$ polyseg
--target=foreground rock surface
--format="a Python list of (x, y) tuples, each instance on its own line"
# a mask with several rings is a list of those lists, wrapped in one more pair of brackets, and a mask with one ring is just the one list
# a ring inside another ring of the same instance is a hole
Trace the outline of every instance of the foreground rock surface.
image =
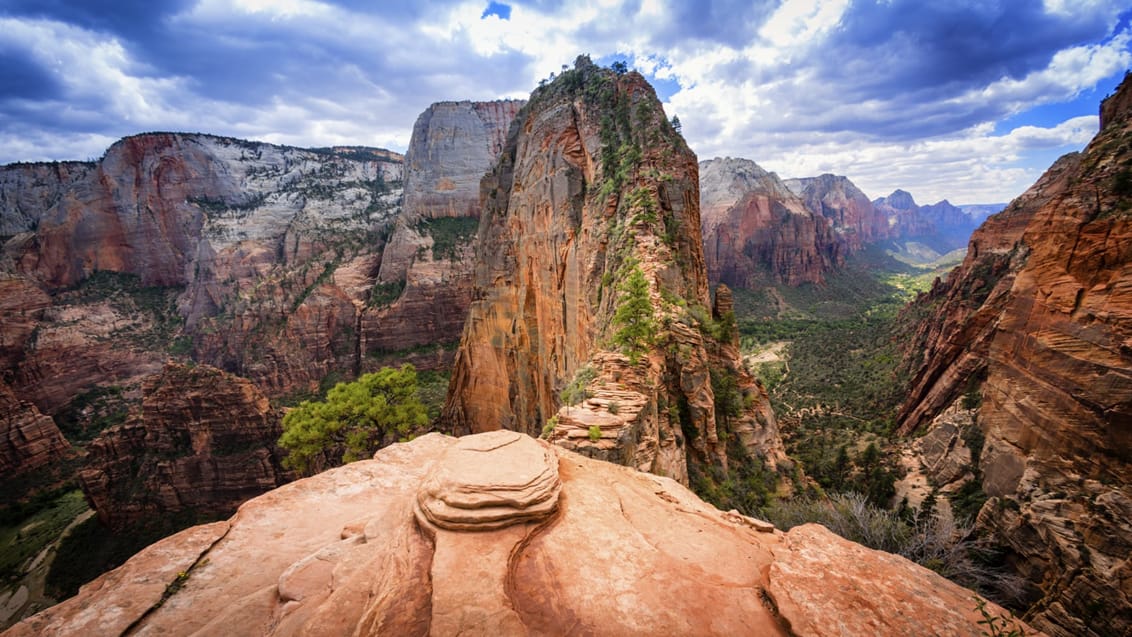
[[(603, 634), (838, 635), (981, 634), (972, 593), (902, 558), (862, 548), (812, 524), (784, 533), (710, 507), (673, 480), (590, 459), (516, 433), (496, 431), (458, 439), (434, 433), (384, 449), (371, 460), (354, 463), (282, 487), (246, 503), (229, 521), (190, 529), (159, 542), (81, 590), (79, 595), (14, 626), (4, 636), (157, 634), (324, 635), (364, 634), (571, 635)], [(440, 493), (460, 492), (463, 503), (504, 504), (515, 512), (477, 530), (454, 530), (428, 522), (417, 507)]]

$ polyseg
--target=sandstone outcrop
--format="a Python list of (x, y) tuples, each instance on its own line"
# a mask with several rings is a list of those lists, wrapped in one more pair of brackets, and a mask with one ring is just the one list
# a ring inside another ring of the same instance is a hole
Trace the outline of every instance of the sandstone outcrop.
[(213, 515), (227, 515), (244, 501), (288, 481), (289, 473), (281, 469), (275, 443), (281, 433), (281, 415), (271, 408), (266, 397), (249, 381), (204, 365), (189, 366), (170, 362), (161, 373), (149, 378), (144, 382), (141, 414), (104, 432), (88, 446), (89, 461), (78, 477), (84, 492), (103, 523), (118, 528), (153, 516), (185, 511)]
[(817, 177), (788, 179), (783, 182), (791, 191), (801, 198), (808, 209), (828, 219), (839, 239), (850, 253), (859, 252), (868, 244), (889, 238), (892, 233), (887, 216), (872, 203), (847, 177), (828, 174), (824, 174)]
[(1132, 151), (1126, 141), (1132, 134), (1132, 83), (1126, 79), (1116, 94), (1102, 105), (1105, 125), (1084, 151), (1061, 158), (1037, 183), (973, 234), (964, 263), (908, 311), (921, 317), (907, 359), (914, 374), (909, 397), (899, 414), (903, 433), (914, 432), (964, 395), (981, 398), (976, 421), (987, 437), (979, 461), (983, 474), (982, 487), (991, 498), (979, 513), (978, 524), (1007, 548), (1009, 562), (1035, 585), (1032, 621), (1054, 635), (1099, 635), (1132, 633), (1132, 551), (1132, 529), (1127, 522), (1132, 505), (1132, 345), (1132, 171)]
[[(636, 73), (617, 75), (580, 57), (575, 67), (536, 91), (517, 117), (498, 164), (481, 182), (483, 210), (476, 248), (477, 260), (474, 297), (465, 326), (442, 419), (458, 433), (506, 429), (546, 435), (635, 467), (687, 480), (689, 466), (727, 465), (726, 433), (750, 445), (743, 450), (774, 464), (785, 457), (765, 392), (738, 363), (713, 344), (734, 327), (734, 316), (712, 318), (700, 234), (696, 158), (669, 123), (651, 87)], [(717, 414), (711, 371), (725, 373), (738, 407), (725, 415)], [(587, 402), (578, 408), (562, 392)]]
[(0, 382), (0, 480), (6, 480), (18, 475), (55, 463), (71, 454), (71, 448), (52, 419), (44, 415), (32, 404), (18, 399), (4, 383)]
[[(783, 533), (764, 523), (713, 509), (673, 480), (593, 460), (512, 432), (494, 432), (456, 439), (434, 433), (380, 450), (374, 459), (353, 463), (289, 484), (247, 502), (230, 520), (190, 529), (151, 545), (122, 566), (84, 587), (77, 596), (19, 623), (3, 635), (237, 634), (292, 635), (396, 634), (545, 635), (555, 634), (981, 635), (974, 594), (903, 558), (860, 547), (812, 524)], [(471, 521), (491, 524), (436, 525), (422, 511), (443, 501)], [(993, 604), (987, 607), (992, 616), (1006, 613)]]
[(732, 286), (751, 289), (773, 282), (794, 286), (804, 283), (822, 283), (824, 274), (843, 263), (845, 246), (837, 239), (830, 220), (812, 211), (776, 174), (767, 172), (749, 159), (717, 158), (700, 163), (701, 222), (705, 260), (710, 281), (720, 281)]

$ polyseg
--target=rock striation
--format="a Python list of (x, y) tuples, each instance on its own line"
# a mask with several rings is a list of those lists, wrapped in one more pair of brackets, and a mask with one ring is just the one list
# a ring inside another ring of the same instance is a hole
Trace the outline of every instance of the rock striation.
[[(401, 156), (379, 149), (337, 148), (306, 150), (205, 135), (152, 133), (122, 139), (96, 163), (16, 164), (0, 170), (1, 273), (7, 282), (53, 298), (52, 309), (31, 321), (38, 340), (23, 339), (21, 355), (5, 358), (13, 391), (53, 415), (78, 393), (105, 382), (130, 382), (158, 370), (177, 336), (177, 352), (251, 378), (275, 395), (314, 388), (331, 369), (352, 369), (360, 363), (358, 319), (370, 295), (382, 246), (379, 235), (399, 210)], [(173, 298), (171, 307), (140, 308), (135, 304), (105, 304), (110, 291), (97, 287), (112, 277), (133, 277), (131, 292), (152, 301), (160, 289)], [(136, 325), (139, 313), (169, 323), (155, 335), (151, 321)], [(341, 287), (335, 274), (339, 267), (360, 275)], [(0, 314), (6, 341), (13, 312)], [(21, 316), (42, 310), (33, 297)]]
[[(313, 635), (374, 634), (419, 635), (699, 634), (832, 635), (983, 634), (974, 594), (905, 559), (854, 545), (813, 524), (783, 532), (757, 521), (712, 509), (676, 481), (593, 460), (513, 432), (493, 432), (457, 439), (434, 433), (380, 450), (374, 459), (353, 463), (281, 487), (245, 503), (231, 519), (182, 531), (143, 550), (121, 567), (85, 586), (77, 596), (11, 627), (4, 637), (31, 635), (210, 634)], [(434, 524), (420, 512), (445, 498), (466, 505), (456, 509), (492, 524), (456, 528)], [(538, 517), (527, 515), (536, 503), (548, 503)], [(989, 603), (990, 614), (1005, 615), (1005, 611)]]
[(170, 362), (161, 373), (144, 381), (141, 414), (121, 425), (106, 430), (88, 446), (88, 464), (79, 474), (80, 485), (102, 522), (117, 529), (143, 520), (147, 517), (188, 511), (204, 515), (227, 515), (246, 500), (285, 483), (291, 476), (281, 468), (275, 442), (282, 432), (281, 415), (270, 407), (267, 399), (251, 382), (204, 365), (191, 366)]
[(72, 449), (52, 419), (44, 415), (32, 404), (18, 399), (4, 383), (0, 382), (0, 480), (6, 480), (55, 463), (72, 455)]
[(843, 263), (845, 247), (837, 238), (830, 220), (816, 213), (775, 174), (767, 172), (749, 159), (717, 158), (700, 163), (701, 228), (709, 280), (722, 282), (734, 287), (752, 289), (769, 282), (780, 282), (790, 286), (823, 282), (823, 275)]
[(1083, 152), (1060, 158), (1037, 183), (1000, 213), (989, 218), (972, 237), (964, 263), (907, 311), (918, 317), (907, 360), (913, 373), (910, 394), (899, 415), (903, 434), (927, 428), (936, 416), (963, 397), (978, 400), (977, 421), (986, 438), (978, 459), (988, 500), (978, 516), (978, 524), (1006, 548), (1009, 563), (1033, 583), (1032, 622), (1055, 635), (1103, 635), (1132, 633), (1132, 560), (1132, 527), (1127, 522), (1132, 506), (1132, 343), (1132, 221), (1132, 151), (1126, 142), (1132, 135), (1132, 81), (1127, 80), (1102, 106), (1104, 126)]
[[(719, 344), (721, 333), (733, 330), (735, 317), (712, 317), (699, 230), (698, 169), (694, 155), (668, 121), (651, 87), (636, 73), (618, 75), (581, 57), (574, 68), (535, 92), (517, 116), (498, 164), (481, 182), (483, 209), (476, 247), (475, 288), (442, 418), (453, 431), (462, 433), (506, 429), (549, 437), (627, 465), (687, 480), (689, 465), (727, 467), (726, 432), (744, 445), (744, 453), (767, 458), (771, 466), (785, 457), (765, 391)], [(726, 374), (741, 406), (725, 415), (717, 414), (711, 372)]]

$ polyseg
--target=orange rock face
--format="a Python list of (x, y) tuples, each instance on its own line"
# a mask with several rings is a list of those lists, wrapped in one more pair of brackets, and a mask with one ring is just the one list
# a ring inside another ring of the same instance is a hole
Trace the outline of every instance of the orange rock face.
[(793, 285), (824, 282), (823, 275), (844, 261), (844, 246), (836, 237), (830, 221), (813, 211), (773, 173), (767, 172), (749, 159), (718, 158), (700, 163), (703, 245), (709, 280), (751, 290), (772, 281)]
[(1124, 512), (1132, 511), (1132, 267), (1132, 151), (1125, 140), (1132, 136), (1131, 82), (1127, 81), (1103, 107), (1105, 126), (1083, 152), (1062, 158), (1025, 194), (975, 232), (964, 264), (917, 304), (917, 311), (936, 315), (921, 322), (913, 349), (925, 352), (921, 362), (913, 358), (915, 378), (900, 417), (905, 434), (930, 425), (932, 418), (968, 391), (982, 394), (976, 420), (987, 436), (980, 459), (984, 490), (992, 497), (979, 514), (979, 524), (1010, 549), (1009, 561), (1033, 582), (1041, 600), (1034, 608), (1034, 623), (1057, 635), (1128, 634), (1132, 629), (1131, 561), (1132, 529)]
[[(545, 430), (552, 437), (604, 458), (686, 480), (688, 461), (726, 465), (727, 455), (721, 429), (752, 445), (745, 451), (767, 458), (772, 465), (784, 456), (766, 394), (710, 333), (711, 313), (699, 228), (697, 165), (695, 156), (669, 124), (651, 87), (637, 74), (616, 75), (581, 58), (576, 68), (535, 93), (516, 119), (498, 165), (482, 182), (483, 211), (476, 248), (475, 291), (457, 357), (443, 418), (457, 433), (509, 429), (536, 435)], [(649, 308), (638, 317), (650, 327), (635, 356), (613, 341), (621, 326), (614, 317), (625, 300), (625, 283), (636, 270), (644, 277)], [(724, 418), (716, 414), (711, 369), (730, 373), (743, 407)], [(565, 403), (561, 392), (572, 383), (591, 399), (581, 409)]]
[(71, 448), (52, 419), (44, 415), (32, 404), (18, 400), (5, 383), (0, 382), (0, 480), (5, 480), (20, 474), (37, 469), (67, 457), (71, 454)]
[[(123, 566), (86, 585), (77, 596), (15, 625), (4, 636), (119, 634), (220, 634), (304, 635), (397, 634), (539, 635), (584, 634), (853, 635), (982, 634), (974, 594), (900, 557), (865, 549), (811, 524), (784, 533), (757, 521), (712, 509), (675, 481), (588, 459), (518, 433), (497, 431), (458, 439), (432, 434), (384, 449), (371, 460), (353, 463), (281, 487), (248, 502), (228, 521), (186, 530), (142, 551)], [(434, 523), (427, 509), (460, 524)], [(989, 613), (1006, 614), (989, 604)]]
[(281, 415), (270, 408), (267, 398), (249, 381), (207, 366), (186, 366), (170, 362), (161, 374), (148, 378), (143, 386), (142, 415), (102, 433), (90, 446), (88, 466), (80, 472), (80, 484), (103, 523), (116, 527), (139, 521), (149, 515), (168, 514), (187, 509), (202, 513), (227, 514), (247, 499), (278, 486), (291, 477), (280, 466), (275, 443), (281, 433)]

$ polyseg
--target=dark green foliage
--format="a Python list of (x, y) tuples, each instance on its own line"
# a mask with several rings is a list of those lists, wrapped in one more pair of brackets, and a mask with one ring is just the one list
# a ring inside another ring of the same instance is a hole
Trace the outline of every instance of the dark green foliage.
[(417, 372), (418, 388), (418, 394), (426, 409), (430, 421), (436, 420), (439, 416), (444, 404), (450, 379), (451, 372), (426, 370)]
[(617, 329), (613, 336), (613, 341), (629, 357), (631, 362), (635, 364), (654, 342), (657, 330), (654, 310), (649, 294), (649, 284), (639, 266), (634, 266), (619, 288), (621, 294), (617, 300), (617, 307), (612, 320)]
[(135, 526), (114, 530), (101, 525), (95, 516), (74, 527), (59, 547), (46, 579), (46, 590), (49, 595), (60, 600), (73, 596), (81, 586), (107, 571), (119, 566), (141, 549), (163, 538), (189, 527), (221, 519), (228, 516), (200, 514), (194, 511), (183, 511), (173, 515), (150, 518)]
[(380, 307), (389, 304), (398, 299), (404, 290), (406, 284), (406, 280), (399, 280), (388, 283), (376, 283), (371, 289), (369, 298), (366, 304), (370, 307)]
[(762, 510), (771, 502), (779, 480), (778, 474), (767, 468), (762, 459), (750, 456), (739, 440), (728, 440), (728, 454), (731, 472), (726, 473), (719, 467), (712, 465), (703, 470), (695, 463), (689, 463), (689, 477), (692, 488), (704, 500), (725, 511), (735, 509), (747, 516), (762, 517)]
[(72, 442), (84, 442), (92, 440), (103, 430), (125, 422), (129, 414), (130, 403), (123, 397), (124, 388), (119, 386), (105, 386), (92, 389), (79, 394), (57, 413), (54, 419), (58, 427), (67, 439)]
[(367, 457), (383, 447), (406, 437), (428, 425), (427, 410), (419, 398), (416, 372), (412, 365), (406, 364), (399, 369), (389, 368), (361, 376), (354, 382), (337, 384), (328, 392), (325, 402), (305, 401), (287, 413), (283, 422), (284, 430), (278, 445), (289, 452), (282, 464), (303, 474), (310, 474), (326, 467)]
[(471, 244), (478, 230), (479, 220), (475, 218), (465, 217), (444, 217), (440, 218), (421, 220), (416, 226), (418, 232), (429, 235), (433, 240), (432, 253), (435, 260), (454, 260), (458, 258), (460, 249)]
[(25, 505), (6, 509), (0, 519), (0, 582), (6, 582), (21, 575), (27, 562), (58, 537), (62, 530), (88, 508), (81, 492), (71, 485), (62, 489), (39, 495)]

